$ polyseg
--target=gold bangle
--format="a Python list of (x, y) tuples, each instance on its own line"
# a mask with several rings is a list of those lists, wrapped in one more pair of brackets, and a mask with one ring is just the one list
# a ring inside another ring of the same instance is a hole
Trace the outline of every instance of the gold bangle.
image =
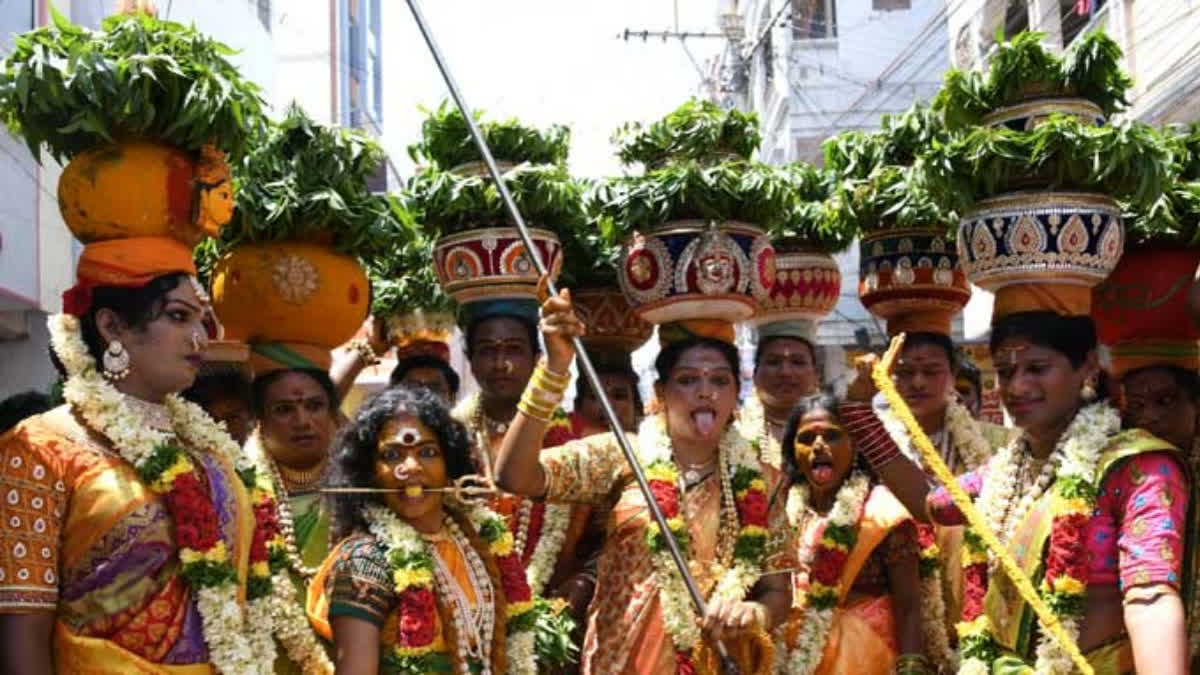
[(381, 360), (369, 343), (367, 339), (363, 337), (359, 337), (350, 341), (347, 346), (358, 354), (365, 365), (370, 366), (377, 365)]
[(541, 358), (538, 363), (534, 373), (535, 377), (541, 376), (548, 384), (559, 386), (565, 390), (569, 384), (570, 378), (569, 372), (565, 374), (556, 373), (550, 369), (545, 358)]
[(539, 404), (551, 407), (557, 407), (561, 402), (564, 396), (560, 393), (546, 390), (530, 384), (522, 395)]
[(531, 405), (523, 398), (517, 405), (518, 411), (533, 419), (546, 423), (550, 423), (552, 412), (548, 412), (538, 409)]
[(561, 387), (555, 384), (546, 382), (534, 376), (527, 386), (527, 391), (531, 389), (537, 390), (560, 401), (565, 395), (566, 387)]

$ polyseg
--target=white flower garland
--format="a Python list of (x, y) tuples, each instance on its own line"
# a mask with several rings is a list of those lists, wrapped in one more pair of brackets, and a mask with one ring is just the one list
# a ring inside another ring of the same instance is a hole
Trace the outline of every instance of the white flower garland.
[[(432, 560), (437, 554), (424, 540), (414, 528), (400, 519), (389, 509), (377, 504), (367, 504), (362, 511), (373, 537), (385, 548), (385, 555), (390, 560), (394, 551), (409, 555), (424, 554)], [(506, 672), (518, 675), (537, 675), (534, 632), (530, 630), (506, 634), (505, 644), (506, 660)], [(473, 505), (466, 512), (467, 518), (478, 531), (486, 520), (498, 520), (503, 522), (503, 518), (483, 505)], [(484, 636), (488, 641), (493, 636)]]
[[(786, 673), (793, 675), (809, 675), (821, 664), (837, 605), (823, 609), (806, 608), (801, 631), (797, 638), (796, 646), (789, 655)], [(826, 521), (825, 527), (836, 526), (856, 529), (870, 490), (869, 480), (864, 474), (856, 472), (840, 487)], [(791, 487), (788, 494), (787, 513), (789, 522), (794, 531), (802, 525), (801, 516), (809, 501), (810, 491), (806, 482)], [(803, 566), (810, 567), (820, 546), (819, 540), (808, 552), (807, 559), (798, 562)], [(796, 536), (803, 537), (805, 532), (796, 532)]]
[[(1104, 400), (1081, 408), (1059, 439), (1042, 472), (1042, 476), (1058, 476), (1053, 480), (1076, 479), (1094, 485), (1097, 479), (1096, 472), (1100, 456), (1110, 437), (1120, 431), (1120, 417), (1117, 411)], [(989, 524), (1003, 541), (1011, 541), (1013, 533), (1008, 530), (1018, 527), (1033, 504), (1051, 484), (1042, 479), (1026, 491), (1018, 507), (1005, 517), (1005, 505), (1010, 504), (1018, 486), (1017, 453), (1024, 452), (1024, 441), (1019, 438), (1009, 443), (994, 456), (979, 499), (981, 510), (988, 516)], [(1035, 649), (1036, 658), (1033, 671), (1037, 675), (1068, 675), (1075, 671), (1073, 660), (1054, 639), (1041, 634)], [(969, 659), (963, 662), (959, 670), (960, 675), (972, 675), (989, 672), (989, 665), (977, 659)], [(1075, 642), (1079, 636), (1079, 623), (1072, 617), (1059, 617), (1064, 632)]]
[[(691, 651), (701, 638), (689, 592), (668, 550), (652, 555), (665, 628), (678, 651)], [(664, 414), (649, 415), (642, 421), (638, 433), (638, 460), (644, 468), (659, 462), (674, 462), (672, 442), (666, 428)], [(737, 428), (731, 426), (723, 433), (718, 446), (719, 470), (730, 476), (741, 467), (757, 472), (761, 470), (758, 458), (754, 449)], [(761, 566), (738, 560), (718, 582), (711, 597), (742, 599), (763, 573)], [(737, 509), (731, 501), (728, 508)]]
[(743, 404), (738, 416), (737, 427), (745, 438), (757, 441), (762, 462), (776, 469), (780, 469), (782, 462), (782, 451), (780, 443), (774, 439), (767, 428), (765, 409), (756, 392), (752, 392)]
[[(570, 523), (572, 505), (559, 503), (546, 503), (544, 506), (542, 528), (526, 568), (526, 579), (534, 596), (541, 596), (557, 565), (558, 560)], [(487, 429), (477, 423), (482, 413), (482, 405), (480, 395), (476, 393), (456, 409), (452, 416), (467, 425), (477, 443), (490, 445)], [(521, 524), (520, 509), (514, 515), (514, 524), (518, 529), (528, 524)], [(526, 498), (523, 502), (532, 503)], [(523, 555), (523, 551), (517, 552)]]
[[(238, 598), (238, 584), (226, 582), (220, 586), (196, 589), (195, 596), (204, 636), (213, 663), (221, 673), (272, 673), (275, 652), (270, 636), (277, 631), (290, 637), (282, 639), (290, 654), (294, 648), (305, 673), (333, 673), (333, 667), (311, 633), (306, 618), (296, 612), (282, 615), (271, 612), (271, 596), (250, 603), (244, 614)], [(101, 377), (81, 336), (78, 318), (65, 314), (56, 314), (48, 322), (52, 345), (68, 376), (63, 388), (64, 399), (76, 409), (89, 426), (106, 437), (121, 457), (135, 467), (140, 467), (153, 453), (156, 447), (169, 441), (172, 435), (153, 428), (129, 405), (125, 396)], [(240, 474), (254, 467), (223, 428), (198, 406), (173, 393), (165, 399), (175, 435), (190, 447), (225, 456)]]

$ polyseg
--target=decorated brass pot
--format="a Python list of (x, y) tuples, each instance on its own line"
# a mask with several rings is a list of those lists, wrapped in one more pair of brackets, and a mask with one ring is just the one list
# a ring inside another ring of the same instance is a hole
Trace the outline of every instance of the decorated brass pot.
[(941, 317), (939, 331), (948, 329), (951, 317), (961, 311), (970, 298), (970, 287), (953, 244), (943, 232), (935, 229), (889, 229), (875, 231), (863, 237), (860, 243), (859, 296), (864, 307), (873, 314), (889, 321), (889, 331), (893, 332), (891, 322), (902, 316), (925, 315), (931, 318)]
[[(538, 274), (535, 266), (528, 254), (516, 228), (508, 227), (496, 227), (465, 231), (442, 237), (437, 242), (434, 248), (435, 271), (445, 293), (460, 303), (489, 299), (520, 298), (535, 299)], [(561, 244), (553, 232), (540, 229), (530, 229), (530, 234), (543, 262), (549, 266), (561, 250)]]
[(584, 343), (601, 347), (609, 345), (628, 352), (634, 351), (650, 337), (653, 331), (653, 326), (637, 316), (624, 294), (617, 288), (581, 288), (572, 290), (572, 299), (577, 313), (588, 328)]
[(754, 319), (755, 324), (799, 320), (819, 321), (833, 311), (840, 297), (841, 277), (839, 267), (831, 255), (823, 252), (779, 243), (775, 249), (775, 279), (768, 296), (760, 305)]
[(216, 236), (233, 215), (234, 197), (229, 168), (222, 153), (208, 146), (198, 159), (172, 146), (145, 142), (129, 142), (90, 149), (79, 154), (65, 167), (58, 183), (58, 200), (63, 219), (76, 238), (85, 243), (110, 239), (149, 236), (173, 237), (190, 245), (197, 242), (205, 235)]
[(991, 292), (1015, 284), (1069, 285), (1086, 288), (1094, 287), (1109, 275), (1121, 257), (1124, 246), (1124, 232), (1120, 209), (1113, 199), (1096, 193), (1033, 191), (1004, 194), (981, 201), (962, 218), (958, 234), (958, 250), (969, 280)]
[(754, 225), (733, 221), (714, 223), (692, 220), (670, 222), (635, 235), (624, 245), (618, 273), (621, 288), (640, 318), (654, 324), (698, 318), (718, 319), (731, 322), (745, 321), (753, 316), (758, 305), (767, 301), (776, 276), (774, 249), (762, 229)]
[(332, 348), (342, 344), (351, 338), (368, 315), (369, 285), (365, 272), (356, 260), (326, 247), (310, 243), (286, 242), (265, 242), (240, 245), (217, 262), (213, 273), (212, 292), (214, 308), (225, 327), (227, 339), (254, 342), (304, 343)]
[(1103, 126), (1106, 121), (1104, 114), (1100, 107), (1086, 98), (1037, 98), (997, 109), (983, 116), (981, 123), (986, 126), (1005, 127), (1017, 131), (1033, 130), (1050, 119), (1051, 114), (1060, 114), (1072, 116), (1083, 122)]

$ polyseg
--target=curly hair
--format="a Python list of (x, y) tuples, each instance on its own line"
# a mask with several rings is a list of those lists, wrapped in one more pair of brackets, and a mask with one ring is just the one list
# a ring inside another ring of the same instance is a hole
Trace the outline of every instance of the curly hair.
[[(374, 487), (374, 463), (380, 435), (385, 423), (403, 414), (412, 415), (434, 432), (442, 451), (449, 480), (453, 480), (474, 472), (469, 454), (470, 440), (466, 428), (454, 418), (436, 395), (424, 388), (391, 387), (372, 397), (360, 407), (351, 423), (342, 430), (335, 445), (330, 487)], [(360, 493), (335, 495), (333, 506), (335, 538), (341, 538), (356, 530), (366, 530), (366, 523), (360, 512), (366, 503), (383, 503), (378, 495)]]
[[(827, 391), (823, 391), (811, 396), (801, 398), (792, 411), (781, 439), (782, 470), (790, 479), (793, 485), (808, 481), (797, 465), (794, 451), (792, 449), (804, 416), (813, 411), (822, 410), (828, 413), (831, 419), (839, 425), (843, 425), (838, 412), (840, 402), (837, 397)], [(850, 472), (860, 471), (872, 475), (861, 454), (856, 449)], [(847, 433), (853, 448), (853, 439)]]

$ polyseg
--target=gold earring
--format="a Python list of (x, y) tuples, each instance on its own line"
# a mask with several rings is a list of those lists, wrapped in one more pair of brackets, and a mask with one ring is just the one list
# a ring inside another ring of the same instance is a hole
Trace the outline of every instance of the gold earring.
[(1088, 378), (1081, 387), (1080, 393), (1081, 397), (1085, 402), (1090, 403), (1094, 401), (1098, 398), (1098, 393), (1093, 378)]
[(102, 358), (103, 369), (102, 374), (105, 378), (111, 381), (119, 381), (124, 379), (130, 374), (130, 358), (128, 352), (120, 341), (115, 339), (109, 342)]

